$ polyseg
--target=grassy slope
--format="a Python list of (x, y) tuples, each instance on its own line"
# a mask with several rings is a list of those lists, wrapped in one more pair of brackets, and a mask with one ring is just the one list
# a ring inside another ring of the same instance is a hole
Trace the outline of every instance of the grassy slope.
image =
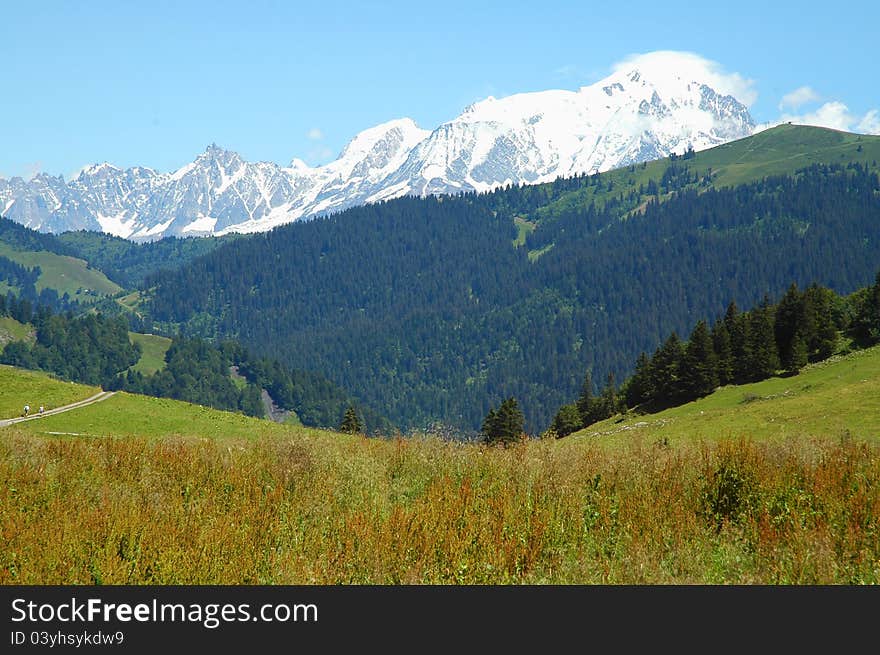
[(121, 392), (108, 400), (74, 411), (45, 418), (27, 425), (25, 429), (37, 434), (50, 432), (73, 433), (86, 436), (139, 437), (151, 438), (180, 437), (205, 438), (247, 438), (261, 436), (280, 436), (286, 434), (285, 429), (274, 423), (184, 402), (125, 393)]
[(523, 218), (519, 217), (515, 217), (514, 222), (517, 228), (517, 235), (513, 242), (514, 247), (519, 247), (525, 245), (527, 235), (534, 231), (535, 225)]
[[(722, 187), (755, 181), (769, 175), (787, 174), (816, 163), (827, 164), (857, 162), (877, 168), (880, 161), (880, 136), (857, 135), (823, 128), (783, 124), (749, 137), (697, 153), (692, 159), (679, 161), (693, 171), (704, 175), (711, 169), (713, 186)], [(574, 206), (594, 202), (601, 206), (608, 198), (628, 193), (652, 179), (659, 183), (670, 161), (665, 158), (642, 164), (601, 173), (602, 186), (584, 188), (565, 195), (556, 201), (538, 210), (536, 218), (547, 218)], [(607, 190), (608, 183), (613, 182), (613, 190)]]
[(42, 405), (49, 409), (87, 398), (98, 392), (99, 388), (60, 381), (45, 373), (26, 371), (0, 364), (0, 418), (12, 418), (20, 415), (25, 404), (29, 404), (34, 409)]
[(145, 375), (149, 375), (165, 367), (165, 355), (171, 344), (170, 338), (149, 334), (144, 334), (129, 332), (129, 338), (134, 343), (140, 343), (142, 350), (142, 354), (140, 359), (132, 368), (136, 371), (140, 372)]
[(759, 133), (749, 138), (733, 142), (699, 153), (691, 160), (696, 171), (712, 167), (714, 186), (730, 186), (756, 180), (766, 176), (787, 173), (818, 163), (828, 164), (857, 162), (875, 167), (880, 160), (880, 137), (854, 134), (821, 128), (785, 124)]
[(30, 325), (23, 324), (8, 316), (0, 316), (0, 351), (2, 351), (5, 344), (11, 341), (27, 341), (31, 343), (35, 340), (33, 329)]
[(61, 296), (66, 292), (73, 298), (86, 301), (90, 297), (85, 291), (78, 293), (80, 289), (94, 291), (101, 295), (112, 295), (122, 290), (120, 286), (111, 281), (101, 272), (95, 269), (90, 269), (84, 260), (44, 251), (38, 252), (17, 250), (4, 243), (0, 243), (0, 254), (29, 268), (39, 266), (42, 272), (35, 286), (39, 292), (44, 288), (55, 288)]
[(593, 442), (618, 446), (637, 435), (650, 443), (665, 440), (672, 445), (687, 441), (710, 440), (742, 437), (764, 441), (779, 442), (791, 437), (834, 437), (847, 433), (859, 439), (880, 443), (880, 346), (836, 357), (808, 367), (796, 376), (770, 379), (753, 384), (725, 387), (702, 399), (653, 414), (641, 415), (630, 414), (621, 422), (619, 416), (593, 425), (567, 438), (572, 443)]

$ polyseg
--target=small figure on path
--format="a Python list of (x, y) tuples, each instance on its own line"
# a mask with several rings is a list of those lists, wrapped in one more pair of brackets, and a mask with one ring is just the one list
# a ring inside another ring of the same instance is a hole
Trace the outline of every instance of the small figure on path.
[(39, 408), (38, 412), (41, 416), (42, 415), (44, 411), (44, 407), (42, 404)]
[(24, 416), (28, 416), (30, 409), (29, 405), (26, 404), (24, 407), (24, 411), (23, 414)]

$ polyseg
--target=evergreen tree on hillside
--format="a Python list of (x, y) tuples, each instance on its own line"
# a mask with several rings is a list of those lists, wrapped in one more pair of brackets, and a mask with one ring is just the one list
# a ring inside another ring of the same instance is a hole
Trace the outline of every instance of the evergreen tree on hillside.
[(583, 427), (581, 416), (575, 403), (570, 403), (562, 406), (555, 416), (551, 424), (551, 428), (555, 433), (558, 439), (575, 432)]
[(655, 353), (651, 360), (650, 373), (650, 384), (653, 391), (653, 400), (661, 404), (675, 404), (682, 395), (681, 371), (684, 357), (684, 348), (677, 334), (673, 331), (664, 343)]
[(751, 343), (748, 314), (740, 313), (735, 302), (731, 302), (727, 309), (724, 320), (724, 325), (730, 337), (733, 368), (733, 381), (738, 385), (750, 380)]
[(581, 388), (580, 394), (576, 402), (576, 406), (581, 418), (582, 424), (587, 425), (592, 424), (591, 418), (595, 408), (596, 399), (593, 395), (593, 385), (590, 371), (588, 370), (585, 375)]
[(609, 372), (599, 403), (599, 408), (600, 415), (596, 420), (603, 420), (612, 416), (620, 411), (620, 402), (614, 372)]
[(754, 381), (763, 380), (775, 374), (780, 365), (774, 330), (774, 309), (770, 302), (769, 297), (765, 296), (760, 305), (749, 313), (749, 344), (750, 352), (748, 381)]
[(796, 373), (808, 363), (808, 351), (806, 342), (799, 330), (789, 344), (788, 357), (786, 363), (782, 365), (788, 373)]
[(732, 348), (730, 335), (727, 329), (725, 321), (719, 320), (713, 325), (712, 334), (713, 349), (715, 350), (717, 365), (718, 383), (723, 386), (733, 382), (734, 376), (734, 368)]
[(524, 416), (518, 405), (517, 401), (513, 398), (509, 397), (501, 403), (498, 409), (490, 409), (482, 425), (482, 432), (487, 443), (501, 443), (506, 445), (519, 440), (524, 435)]
[(826, 359), (834, 353), (838, 338), (838, 326), (835, 316), (836, 294), (829, 289), (823, 288), (813, 283), (803, 294), (804, 305), (803, 320), (801, 336), (804, 340), (808, 359), (812, 361), (818, 361)]
[(645, 402), (651, 398), (653, 394), (650, 377), (650, 360), (645, 352), (641, 352), (637, 360), (634, 373), (624, 386), (624, 395), (627, 407), (635, 407)]
[(854, 320), (853, 331), (856, 337), (869, 343), (875, 343), (880, 341), (880, 272), (878, 272), (874, 286), (868, 288), (857, 310)]
[(710, 394), (718, 385), (717, 359), (708, 327), (705, 321), (701, 320), (696, 325), (685, 348), (682, 367), (680, 372), (682, 393), (684, 398), (697, 398)]
[(364, 428), (363, 424), (357, 413), (356, 409), (350, 405), (345, 412), (339, 427), (340, 432), (351, 434), (360, 434), (363, 432)]
[[(812, 333), (811, 327), (805, 324), (807, 316), (804, 297), (798, 292), (797, 286), (793, 282), (776, 307), (774, 331), (781, 367), (787, 370), (792, 370), (793, 347), (796, 334), (800, 337), (801, 345), (807, 349), (802, 335)], [(796, 366), (793, 370), (799, 370)]]

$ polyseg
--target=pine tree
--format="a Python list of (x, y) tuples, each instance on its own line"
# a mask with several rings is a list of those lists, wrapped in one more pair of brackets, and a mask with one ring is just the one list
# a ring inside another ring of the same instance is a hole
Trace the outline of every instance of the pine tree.
[(682, 368), (680, 373), (681, 381), (681, 393), (684, 398), (697, 398), (710, 394), (718, 385), (717, 358), (706, 322), (702, 320), (697, 323), (692, 333), (685, 349)]
[(820, 361), (828, 358), (833, 354), (837, 344), (838, 330), (835, 318), (835, 294), (831, 290), (820, 287), (814, 284), (804, 292), (804, 313), (802, 327), (802, 336), (805, 342), (808, 359), (812, 361)]
[(785, 370), (791, 370), (792, 362), (792, 352), (793, 344), (796, 335), (800, 335), (803, 340), (803, 334), (809, 334), (810, 330), (806, 324), (805, 299), (798, 291), (796, 284), (792, 283), (786, 293), (777, 305), (774, 324), (774, 335), (781, 365)]
[(684, 348), (676, 332), (672, 332), (665, 342), (655, 353), (651, 360), (650, 373), (650, 384), (654, 392), (652, 400), (664, 405), (677, 403), (681, 393), (680, 373), (684, 355)]
[(725, 328), (730, 336), (733, 372), (733, 381), (737, 384), (741, 384), (750, 380), (751, 376), (750, 366), (751, 358), (751, 348), (750, 327), (747, 314), (739, 312), (735, 302), (731, 302), (727, 309), (724, 320)]
[(720, 320), (713, 325), (712, 335), (713, 347), (716, 355), (718, 379), (719, 384), (723, 386), (729, 384), (733, 381), (734, 372), (732, 348), (730, 335), (724, 321)]
[(872, 344), (880, 340), (880, 272), (878, 272), (874, 285), (856, 295), (857, 303), (852, 324), (852, 332), (855, 337), (866, 344)]
[(491, 408), (483, 422), (482, 430), (486, 443), (502, 443), (506, 445), (515, 442), (523, 436), (525, 420), (517, 402), (514, 398), (510, 397), (503, 401), (497, 410)]
[(626, 383), (624, 389), (624, 395), (627, 406), (632, 408), (645, 402), (652, 396), (652, 390), (650, 386), (650, 361), (646, 353), (642, 351), (637, 360), (634, 373)]
[(596, 420), (603, 420), (612, 416), (619, 411), (619, 403), (618, 392), (616, 384), (615, 376), (613, 372), (609, 372), (606, 382), (599, 404), (599, 411), (600, 415)]
[(581, 417), (582, 425), (589, 425), (596, 421), (592, 418), (595, 412), (597, 400), (593, 395), (592, 381), (590, 371), (588, 370), (583, 381), (580, 394), (576, 402), (576, 406)]
[(562, 438), (582, 428), (582, 419), (575, 403), (567, 404), (562, 406), (555, 416), (551, 425), (551, 429), (556, 433), (557, 438)]
[(339, 429), (340, 432), (351, 434), (363, 434), (364, 426), (353, 405), (349, 405), (345, 412), (341, 423)]
[(788, 373), (796, 373), (807, 364), (808, 360), (807, 344), (800, 332), (797, 332), (791, 342), (789, 352), (789, 358), (787, 364), (783, 366)]
[(774, 309), (766, 295), (760, 305), (749, 313), (749, 345), (750, 349), (749, 370), (749, 381), (763, 380), (775, 374), (780, 365), (774, 330)]

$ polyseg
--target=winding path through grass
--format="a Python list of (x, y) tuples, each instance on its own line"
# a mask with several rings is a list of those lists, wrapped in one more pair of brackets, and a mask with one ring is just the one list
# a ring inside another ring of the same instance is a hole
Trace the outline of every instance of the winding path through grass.
[(102, 391), (86, 399), (73, 403), (45, 411), (41, 414), (35, 413), (26, 416), (0, 420), (0, 427), (4, 427), (18, 423), (45, 417), (65, 412), (90, 405), (107, 399), (113, 396), (116, 392)]

